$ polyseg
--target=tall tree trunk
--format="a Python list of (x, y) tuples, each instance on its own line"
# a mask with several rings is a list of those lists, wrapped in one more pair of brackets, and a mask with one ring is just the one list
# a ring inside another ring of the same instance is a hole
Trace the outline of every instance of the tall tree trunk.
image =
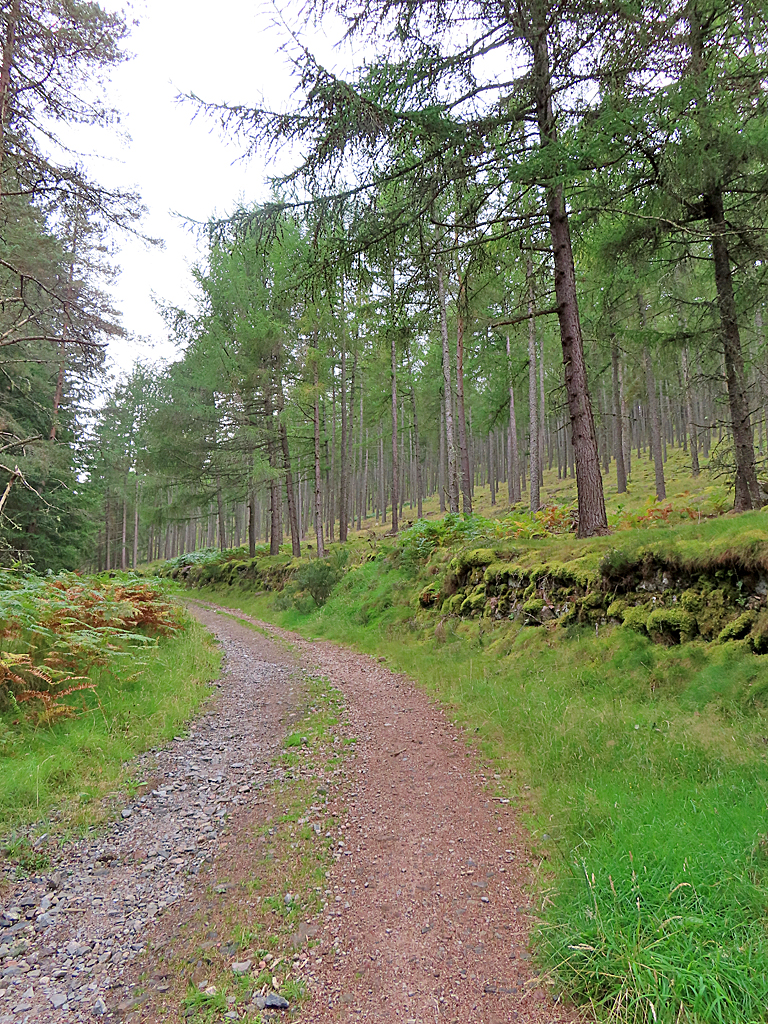
[[(537, 352), (539, 375), (539, 419), (538, 438), (539, 472), (540, 486), (543, 486), (544, 454), (546, 439), (545, 388), (544, 374), (543, 341), (539, 336), (537, 346)], [(551, 467), (551, 452), (550, 454), (550, 469)]]
[(109, 572), (111, 568), (110, 549), (110, 525), (111, 511), (110, 492), (108, 487), (105, 497), (105, 570)]
[(122, 526), (121, 543), (121, 568), (124, 572), (127, 568), (127, 497), (125, 483), (124, 481), (123, 488)]
[(535, 296), (532, 263), (528, 258), (526, 267), (528, 312), (529, 399), (529, 448), (530, 470), (530, 508), (533, 513), (540, 509), (539, 469), (539, 451), (537, 393), (536, 343), (535, 316)]
[(275, 353), (275, 363), (277, 371), (277, 380), (275, 384), (275, 389), (281, 449), (286, 482), (286, 491), (289, 526), (293, 557), (300, 557), (301, 553), (300, 538), (300, 528), (294, 488), (287, 429), (283, 418), (284, 406), (284, 397), (282, 388), (281, 365), (281, 352), (278, 346)]
[(258, 527), (257, 504), (256, 489), (252, 481), (249, 488), (248, 503), (248, 531), (249, 557), (254, 558), (256, 554)]
[(12, 0), (8, 11), (5, 37), (3, 42), (2, 63), (0, 67), (0, 203), (3, 197), (3, 173), (5, 164), (6, 148), (6, 130), (9, 120), (11, 81), (11, 73), (15, 50), (17, 29), (19, 17), (19, 0)]
[[(608, 529), (594, 422), (588, 387), (578, 306), (574, 262), (562, 184), (550, 184), (546, 190), (546, 202), (554, 259), (554, 280), (565, 372), (565, 383), (572, 430), (572, 443), (575, 462), (579, 519), (578, 535), (584, 537), (606, 533)], [(541, 17), (532, 37), (534, 91), (540, 139), (542, 148), (556, 141), (557, 136), (552, 104), (548, 45), (546, 21)]]
[(623, 367), (621, 362), (619, 362), (619, 387), (620, 405), (622, 424), (622, 435), (624, 466), (627, 479), (631, 476), (631, 450), (632, 446), (631, 431), (631, 425), (623, 378)]
[(691, 472), (694, 477), (698, 477), (700, 473), (698, 450), (698, 432), (693, 411), (688, 356), (687, 348), (683, 347), (681, 358), (682, 362), (683, 385), (685, 393), (685, 406), (686, 428), (690, 446)]
[(218, 523), (219, 545), (221, 551), (226, 550), (225, 517), (221, 480), (217, 474), (216, 481), (216, 489), (217, 511)]
[(410, 393), (413, 423), (414, 447), (415, 473), (415, 485), (417, 493), (417, 518), (421, 520), (423, 513), (423, 489), (421, 459), (418, 425), (417, 411), (414, 388), (411, 382)]
[(622, 414), (619, 377), (620, 365), (618, 342), (615, 333), (611, 332), (611, 353), (614, 427), (613, 438), (613, 452), (616, 463), (617, 479), (617, 490), (620, 495), (627, 492), (627, 479), (624, 455), (623, 421)]
[[(661, 421), (658, 392), (648, 342), (643, 340), (643, 349), (651, 440), (651, 450), (654, 464), (656, 491), (656, 496), (659, 501), (665, 500), (666, 496), (661, 430)], [(646, 318), (645, 303), (642, 296), (638, 291), (637, 298), (641, 327), (645, 332), (646, 326)]]
[(506, 342), (506, 347), (509, 382), (508, 392), (509, 400), (508, 462), (508, 496), (510, 505), (517, 503), (521, 500), (519, 462), (515, 408), (514, 391), (511, 373), (511, 356), (510, 337), (507, 331)]
[(656, 496), (659, 501), (665, 500), (666, 494), (661, 437), (660, 414), (658, 396), (650, 351), (648, 345), (644, 343), (643, 351), (644, 357), (651, 437), (651, 443), (655, 474)]
[(341, 435), (340, 468), (339, 515), (339, 542), (346, 542), (348, 529), (348, 461), (347, 438), (348, 424), (347, 409), (346, 368), (346, 344), (345, 329), (343, 321), (344, 315), (344, 300), (342, 294), (341, 311), (342, 318), (341, 335)]
[(397, 359), (395, 331), (393, 322), (390, 333), (391, 361), (391, 410), (392, 432), (392, 474), (391, 533), (395, 535), (398, 531), (398, 512), (399, 488), (398, 431), (397, 395)]
[(444, 393), (444, 407), (448, 477), (448, 505), (450, 513), (458, 513), (459, 506), (456, 451), (454, 438), (453, 415), (453, 397), (450, 367), (450, 356), (447, 323), (447, 316), (443, 267), (439, 262), (437, 268), (438, 296), (440, 311), (440, 326), (441, 332)]
[(467, 435), (464, 390), (464, 336), (466, 301), (466, 273), (463, 277), (459, 274), (459, 292), (457, 300), (457, 326), (456, 373), (457, 415), (461, 469), (462, 507), (464, 514), (472, 514), (472, 482)]
[(728, 238), (729, 229), (726, 223), (721, 190), (717, 188), (705, 199), (712, 235), (712, 248), (729, 406), (733, 437), (736, 468), (734, 510), (743, 511), (760, 507), (761, 500), (755, 464), (754, 443), (746, 386), (737, 310), (735, 301)]
[(134, 520), (133, 543), (132, 566), (135, 570), (138, 562), (138, 547), (139, 525), (139, 513), (140, 493), (141, 489), (137, 473), (135, 484), (134, 507)]
[(285, 424), (281, 420), (280, 427), (280, 436), (286, 482), (286, 491), (290, 534), (291, 534), (292, 553), (293, 557), (300, 557), (301, 553), (300, 538), (300, 530), (297, 511), (287, 431)]
[(316, 327), (313, 333), (313, 347), (315, 351), (313, 362), (314, 403), (313, 407), (314, 431), (314, 515), (317, 550), (317, 558), (323, 558), (325, 554), (323, 531), (322, 500), (321, 450), (320, 437), (320, 414), (319, 399), (318, 332)]
[(366, 495), (368, 454), (367, 441), (367, 432), (366, 430), (365, 451), (365, 470), (363, 470), (363, 455), (364, 395), (362, 372), (361, 374), (359, 387), (360, 391), (359, 422), (360, 468), (359, 497), (357, 519), (357, 527), (358, 531), (362, 529), (362, 522), (363, 518), (367, 518)]

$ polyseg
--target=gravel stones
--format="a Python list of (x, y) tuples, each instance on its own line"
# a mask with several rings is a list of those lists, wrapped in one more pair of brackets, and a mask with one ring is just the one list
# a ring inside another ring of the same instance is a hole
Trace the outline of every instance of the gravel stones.
[[(184, 737), (176, 737), (169, 746), (136, 759), (139, 776), (149, 781), (108, 830), (62, 847), (49, 874), (16, 881), (11, 865), (5, 869), (6, 887), (0, 903), (0, 1024), (52, 1024), (81, 1022), (144, 1011), (168, 986), (155, 987), (151, 994), (134, 993), (132, 982), (138, 982), (159, 920), (170, 911), (191, 910), (195, 876), (214, 862), (221, 842), (241, 815), (258, 801), (261, 791), (282, 773), (269, 767), (285, 731), (281, 723), (293, 706), (292, 688), (302, 673), (276, 661), (264, 660), (265, 641), (254, 647), (249, 630), (228, 624), (222, 646), (225, 654), (226, 686), (215, 686), (213, 701)], [(221, 620), (208, 612), (200, 616), (218, 627)]]

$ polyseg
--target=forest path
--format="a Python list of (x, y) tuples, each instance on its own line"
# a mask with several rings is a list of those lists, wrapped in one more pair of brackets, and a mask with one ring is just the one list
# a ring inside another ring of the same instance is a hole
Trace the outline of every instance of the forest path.
[(211, 628), (222, 638), (233, 625), (231, 615), (288, 644), (305, 671), (319, 672), (342, 692), (356, 753), (345, 762), (345, 782), (335, 801), (343, 843), (328, 882), (329, 896), (320, 924), (320, 943), (309, 983), (313, 998), (299, 1016), (307, 1024), (343, 1021), (486, 1024), (565, 1022), (579, 1019), (578, 1013), (554, 1004), (529, 962), (528, 941), (535, 920), (530, 894), (534, 870), (523, 830), (512, 809), (490, 796), (459, 731), (449, 721), (441, 707), (404, 676), (393, 673), (376, 659), (326, 641), (310, 641), (230, 609), (204, 606), (221, 614)]
[[(64, 844), (47, 875), (10, 883), (0, 897), (0, 1009), (0, 1024), (57, 1024), (103, 1020), (148, 1024), (178, 1020), (299, 1020), (305, 1024), (363, 1021), (373, 1024), (502, 1024), (563, 1024), (579, 1019), (576, 1012), (554, 1004), (530, 963), (527, 946), (534, 919), (529, 893), (535, 869), (513, 810), (492, 798), (470, 752), (441, 709), (405, 677), (394, 674), (375, 659), (327, 642), (311, 641), (230, 610), (190, 601), (191, 612), (215, 634), (226, 658), (211, 700), (185, 736), (138, 759), (136, 767), (145, 782), (115, 824), (89, 838)], [(269, 970), (302, 983), (313, 998), (286, 1011), (265, 1009), (245, 979), (267, 965), (249, 962), (259, 942), (247, 936), (258, 918), (272, 926), (267, 896), (287, 889), (279, 857), (300, 858), (290, 840), (303, 821), (311, 837), (303, 855), (313, 869), (317, 843), (332, 842), (333, 860), (293, 938), (296, 948)], [(286, 735), (317, 708), (306, 706), (310, 683), (323, 691), (318, 673), (343, 695), (344, 716), (328, 737), (329, 763), (315, 764), (298, 748), (293, 768), (277, 758)], [(307, 805), (298, 819), (286, 825), (287, 793), (302, 785)]]

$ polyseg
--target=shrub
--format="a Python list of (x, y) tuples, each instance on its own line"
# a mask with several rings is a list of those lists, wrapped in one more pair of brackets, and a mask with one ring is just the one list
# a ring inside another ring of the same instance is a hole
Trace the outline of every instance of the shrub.
[(314, 600), (317, 606), (322, 606), (327, 600), (340, 577), (341, 571), (333, 565), (329, 559), (314, 559), (303, 564), (294, 575), (294, 580), (299, 587), (309, 593)]

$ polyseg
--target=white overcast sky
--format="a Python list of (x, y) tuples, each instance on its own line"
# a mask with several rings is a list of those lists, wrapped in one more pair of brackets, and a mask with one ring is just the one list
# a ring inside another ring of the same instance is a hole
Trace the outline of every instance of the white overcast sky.
[[(207, 100), (257, 105), (263, 98), (270, 106), (282, 106), (289, 100), (295, 84), (285, 54), (278, 51), (286, 38), (276, 27), (268, 5), (242, 0), (144, 0), (133, 7), (140, 24), (133, 30), (127, 47), (136, 57), (113, 72), (109, 99), (124, 115), (123, 125), (132, 139), (128, 146), (102, 133), (88, 141), (87, 163), (97, 181), (111, 186), (136, 187), (149, 211), (142, 226), (146, 234), (164, 239), (165, 249), (149, 249), (138, 241), (121, 238), (116, 262), (123, 270), (112, 290), (126, 329), (136, 341), (114, 343), (109, 352), (119, 368), (126, 369), (138, 358), (151, 359), (174, 355), (153, 297), (165, 303), (189, 306), (191, 290), (190, 267), (198, 258), (196, 239), (176, 214), (202, 221), (231, 211), (238, 200), (255, 201), (266, 199), (265, 177), (272, 171), (262, 159), (238, 161), (241, 149), (201, 118), (192, 121), (193, 108), (176, 102), (177, 93), (192, 92)], [(327, 63), (338, 63), (339, 56), (331, 46), (342, 33), (336, 24), (334, 37), (327, 27), (323, 38), (314, 31), (307, 44)]]

